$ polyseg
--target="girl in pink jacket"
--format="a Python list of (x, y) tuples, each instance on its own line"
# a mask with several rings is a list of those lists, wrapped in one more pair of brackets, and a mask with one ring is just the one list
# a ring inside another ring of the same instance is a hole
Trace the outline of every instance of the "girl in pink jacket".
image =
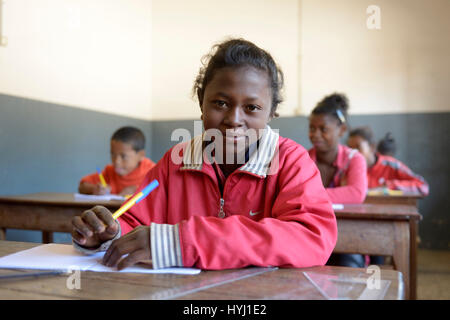
[(323, 183), (332, 202), (340, 204), (349, 203), (362, 203), (365, 198), (367, 190), (367, 177), (366, 173), (367, 167), (364, 157), (355, 149), (351, 149), (344, 145), (340, 144), (340, 140), (347, 130), (347, 117), (348, 101), (345, 95), (335, 93), (323, 98), (312, 111), (309, 122), (309, 138), (314, 147), (309, 150), (310, 156), (317, 165), (320, 171)]
[(78, 249), (88, 252), (107, 250), (103, 259), (104, 264), (122, 269), (141, 261), (151, 259), (155, 268), (179, 266), (212, 269), (242, 268), (250, 265), (257, 266), (306, 267), (325, 264), (335, 245), (337, 237), (336, 221), (329, 198), (321, 182), (320, 173), (304, 148), (291, 140), (281, 137), (268, 126), (281, 100), (280, 93), (283, 83), (283, 75), (269, 54), (252, 43), (241, 39), (232, 39), (215, 46), (195, 81), (194, 90), (198, 98), (205, 132), (171, 148), (148, 174), (138, 191), (154, 179), (159, 180), (159, 187), (115, 221), (108, 209), (98, 206), (73, 219), (73, 242)]
[[(364, 157), (356, 150), (340, 144), (339, 142), (347, 129), (347, 120), (348, 100), (345, 95), (335, 93), (325, 97), (321, 100), (313, 110), (310, 117), (309, 137), (314, 147), (308, 151), (310, 156), (316, 163), (320, 171), (322, 181), (332, 202), (340, 204), (347, 203), (362, 203), (366, 197), (367, 187), (366, 163)], [(355, 267), (364, 267), (365, 263), (364, 256), (357, 254), (332, 254), (330, 259), (327, 264), (332, 265)]]

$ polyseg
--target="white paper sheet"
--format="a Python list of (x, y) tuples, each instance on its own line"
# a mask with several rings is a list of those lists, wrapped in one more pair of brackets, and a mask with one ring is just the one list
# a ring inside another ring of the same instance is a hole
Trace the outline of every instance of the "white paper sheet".
[(117, 200), (124, 201), (125, 199), (125, 197), (118, 195), (114, 194), (102, 195), (92, 195), (76, 193), (74, 195), (75, 200), (95, 201), (104, 201)]
[(191, 275), (199, 274), (201, 270), (194, 268), (180, 268), (176, 267), (172, 268), (157, 269), (153, 269), (148, 266), (142, 265), (136, 265), (119, 271), (115, 268), (108, 267), (101, 264), (104, 252), (100, 252), (92, 255), (85, 255), (77, 251), (72, 245), (56, 244), (52, 243), (38, 246), (27, 250), (22, 251), (6, 256), (0, 258), (0, 268), (19, 269), (61, 270), (66, 272), (76, 270), (85, 271), (108, 272), (141, 273), (167, 273)]

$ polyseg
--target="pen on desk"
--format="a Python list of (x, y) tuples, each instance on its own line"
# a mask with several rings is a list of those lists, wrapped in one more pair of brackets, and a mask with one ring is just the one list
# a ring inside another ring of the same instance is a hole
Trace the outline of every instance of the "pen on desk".
[(98, 168), (96, 168), (100, 179), (100, 181), (102, 185), (102, 186), (106, 188), (107, 186), (107, 184), (100, 169), (101, 168), (96, 167)]
[(17, 273), (4, 275), (0, 275), (0, 280), (7, 279), (27, 278), (28, 277), (40, 277), (45, 276), (60, 275), (66, 273), (63, 271), (45, 271), (43, 272), (39, 272), (29, 273), (23, 272), (25, 273)]
[(138, 193), (130, 199), (113, 214), (113, 218), (116, 219), (124, 213), (135, 204), (139, 202), (143, 199), (148, 196), (148, 194), (154, 190), (159, 184), (159, 182), (155, 179)]

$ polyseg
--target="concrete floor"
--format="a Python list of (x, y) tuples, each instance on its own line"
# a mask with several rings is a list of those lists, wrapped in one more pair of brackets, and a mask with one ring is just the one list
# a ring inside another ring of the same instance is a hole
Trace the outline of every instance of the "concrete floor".
[(442, 250), (432, 250), (418, 249), (418, 260), (417, 289), (417, 298), (421, 300), (450, 300), (450, 251)]

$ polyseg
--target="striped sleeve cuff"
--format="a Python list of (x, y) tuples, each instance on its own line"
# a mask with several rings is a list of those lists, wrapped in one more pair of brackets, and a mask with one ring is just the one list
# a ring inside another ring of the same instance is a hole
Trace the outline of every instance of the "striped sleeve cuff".
[(151, 251), (153, 267), (154, 269), (158, 269), (172, 267), (183, 267), (181, 252), (181, 248), (179, 236), (179, 225), (160, 224), (152, 223), (151, 226)]

